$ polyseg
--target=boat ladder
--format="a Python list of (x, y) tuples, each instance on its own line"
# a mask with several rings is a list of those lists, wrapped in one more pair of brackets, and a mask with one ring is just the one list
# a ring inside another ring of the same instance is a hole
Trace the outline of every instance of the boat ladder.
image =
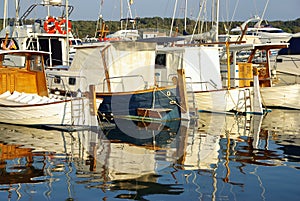
[(71, 125), (76, 125), (76, 126), (80, 125), (84, 125), (85, 124), (85, 120), (84, 103), (84, 99), (81, 97), (71, 97)]
[(252, 117), (251, 115), (246, 115), (245, 118), (245, 123), (244, 130), (245, 128), (244, 135), (246, 136), (250, 136), (251, 130), (251, 125), (252, 119), (251, 121)]
[(246, 112), (244, 113), (250, 112), (252, 111), (251, 96), (250, 88), (249, 90), (248, 88), (246, 89), (239, 90), (238, 95), (238, 99), (236, 107), (236, 111), (239, 112)]
[(245, 115), (238, 115), (236, 116), (237, 124), (238, 134), (245, 136), (250, 136), (251, 128), (252, 116), (247, 114)]

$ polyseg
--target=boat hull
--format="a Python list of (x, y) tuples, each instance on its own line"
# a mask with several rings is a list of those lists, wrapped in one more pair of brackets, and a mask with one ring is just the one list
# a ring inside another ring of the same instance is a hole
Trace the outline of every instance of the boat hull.
[(251, 99), (249, 103), (252, 104), (253, 95), (253, 88), (249, 87), (245, 88), (238, 88), (232, 89), (226, 90), (228, 89), (221, 90), (203, 91), (195, 92), (195, 98), (198, 110), (200, 111), (219, 112), (235, 111), (238, 112), (246, 112), (246, 105), (245, 103), (247, 95)]
[[(246, 103), (244, 97), (244, 90), (249, 88), (250, 100), (250, 104), (253, 109), (253, 87), (247, 88), (239, 88), (227, 90), (219, 90), (203, 92), (196, 92), (195, 95), (198, 111), (223, 112), (232, 111), (243, 112), (247, 112), (245, 106), (249, 105), (249, 103)], [(295, 109), (300, 109), (300, 84), (293, 84), (293, 85), (266, 87), (260, 87), (261, 100), (262, 99), (261, 103), (263, 107), (279, 107)], [(250, 113), (251, 112), (256, 112), (251, 109)]]
[(18, 105), (16, 106), (0, 105), (0, 122), (5, 123), (23, 125), (43, 125), (47, 124), (64, 125), (71, 125), (71, 111), (70, 102), (64, 102), (47, 104), (29, 105)]
[(79, 105), (83, 101), (75, 103), (81, 99), (76, 100), (68, 100), (42, 104), (3, 104), (3, 101), (0, 101), (0, 122), (9, 124), (38, 126), (39, 125), (50, 125), (73, 126), (82, 126), (84, 123), (83, 114), (74, 114), (77, 112), (75, 111), (72, 112), (72, 106), (74, 109), (74, 105)]
[(261, 87), (260, 93), (261, 91), (262, 101), (263, 105), (269, 107), (281, 107), (295, 109), (300, 109), (300, 84), (292, 84), (294, 85), (278, 86), (262, 88)]
[[(98, 114), (101, 121), (105, 121), (114, 122), (114, 118), (129, 118), (137, 120), (162, 121), (168, 121), (177, 120), (181, 118), (180, 107), (180, 100), (177, 94), (177, 87), (168, 87), (155, 89), (157, 88), (141, 91), (130, 92), (120, 93), (97, 93), (97, 99), (102, 99), (102, 103), (100, 105), (98, 109)], [(152, 111), (148, 113), (141, 116), (138, 112), (140, 109), (146, 111)], [(150, 115), (156, 112), (156, 115), (152, 116)]]

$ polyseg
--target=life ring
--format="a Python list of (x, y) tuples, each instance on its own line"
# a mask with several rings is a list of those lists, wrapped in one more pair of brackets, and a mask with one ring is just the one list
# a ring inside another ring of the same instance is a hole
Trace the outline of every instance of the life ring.
[[(68, 31), (66, 30), (66, 24), (67, 20), (65, 19), (60, 20), (62, 21), (56, 22), (56, 28), (60, 34), (66, 34), (66, 33), (71, 31), (72, 27), (72, 25), (70, 21), (68, 21)], [(65, 25), (64, 28), (65, 26), (65, 30), (62, 29), (62, 25)]]
[(56, 32), (57, 26), (56, 27), (57, 22), (55, 18), (51, 17), (49, 17), (44, 23), (44, 29), (47, 33), (51, 33), (52, 34)]

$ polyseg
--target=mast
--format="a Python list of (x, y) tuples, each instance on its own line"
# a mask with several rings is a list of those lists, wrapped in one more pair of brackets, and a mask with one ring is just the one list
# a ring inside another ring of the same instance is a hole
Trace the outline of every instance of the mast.
[(171, 37), (172, 36), (172, 32), (174, 21), (176, 11), (178, 0), (176, 0), (175, 3), (173, 14), (171, 27), (169, 36)]
[(184, 29), (186, 32), (187, 28), (186, 26), (187, 22), (187, 0), (185, 0), (185, 7), (184, 20)]
[(218, 40), (218, 34), (219, 18), (219, 0), (212, 0), (212, 27), (215, 28), (215, 34), (213, 40), (215, 42), (219, 41)]
[(69, 4), (68, 0), (65, 0), (66, 8), (66, 29), (67, 45), (67, 65), (69, 65), (69, 55), (70, 57), (69, 53), (70, 49), (69, 38), (69, 22), (68, 24), (69, 20), (69, 10), (68, 8)]
[(4, 10), (3, 23), (3, 28), (4, 30), (6, 25), (7, 11), (7, 0), (4, 0), (4, 8), (3, 6)]
[(120, 24), (121, 22), (120, 26), (121, 25), (120, 29), (122, 30), (123, 28), (123, 20), (122, 22), (123, 16), (123, 2), (124, 1), (120, 0)]
[(16, 14), (16, 24), (18, 27), (19, 23), (19, 5), (18, 1), (20, 0), (15, 0), (15, 4)]

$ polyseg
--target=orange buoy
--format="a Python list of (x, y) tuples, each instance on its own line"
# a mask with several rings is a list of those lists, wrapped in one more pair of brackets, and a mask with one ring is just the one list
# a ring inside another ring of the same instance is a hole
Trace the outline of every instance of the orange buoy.
[(57, 22), (55, 18), (51, 17), (49, 17), (44, 23), (44, 30), (48, 33), (55, 33), (57, 28), (56, 29), (56, 24)]
[[(56, 23), (56, 28), (60, 34), (66, 34), (66, 33), (71, 31), (72, 25), (70, 21), (68, 21), (68, 24), (65, 23), (67, 23), (66, 19), (62, 19), (62, 20)], [(68, 30), (66, 30), (66, 26), (67, 27), (66, 25), (68, 25)], [(65, 29), (62, 29), (62, 28), (64, 24)]]

